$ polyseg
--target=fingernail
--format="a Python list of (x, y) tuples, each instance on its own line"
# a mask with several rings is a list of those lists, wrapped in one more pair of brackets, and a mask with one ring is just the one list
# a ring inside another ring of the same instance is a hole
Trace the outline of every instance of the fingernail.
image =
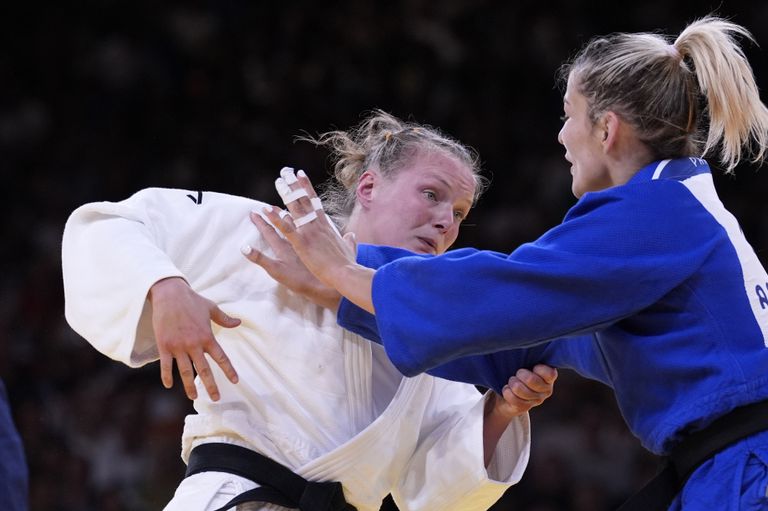
[(252, 252), (252, 247), (249, 245), (243, 245), (240, 249), (240, 250), (242, 254), (247, 256), (248, 255)]
[(307, 177), (305, 172), (304, 171), (300, 169), (296, 174), (300, 177)]

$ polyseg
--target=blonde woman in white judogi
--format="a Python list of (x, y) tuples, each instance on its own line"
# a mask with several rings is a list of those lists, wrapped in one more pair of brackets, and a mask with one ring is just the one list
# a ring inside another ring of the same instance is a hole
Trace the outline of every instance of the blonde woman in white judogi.
[[(424, 375), (404, 379), (390, 363), (382, 348), (336, 326), (335, 312), (311, 302), (273, 280), (266, 270), (244, 258), (243, 251), (272, 271), (287, 270), (278, 264), (279, 242), (252, 213), (268, 206), (261, 202), (225, 194), (150, 188), (122, 201), (85, 204), (72, 213), (65, 227), (62, 250), (66, 317), (71, 326), (103, 354), (135, 368), (162, 358), (165, 385), (174, 358), (185, 381), (193, 364), (199, 374), (192, 385), (184, 383), (197, 411), (186, 417), (180, 456), (186, 463), (193, 448), (204, 443), (231, 443), (267, 456), (311, 481), (340, 481), (347, 502), (359, 511), (377, 511), (390, 492), (401, 511), (487, 510), (513, 484), (519, 481), (528, 462), (530, 438), (527, 410), (549, 396), (556, 373), (550, 368), (519, 372), (501, 397), (492, 392), (482, 397), (474, 387)], [(360, 173), (355, 191), (357, 202), (344, 227), (362, 241), (396, 245), (426, 253), (442, 253), (456, 238), (459, 221), (473, 204), (477, 186), (471, 166), (439, 144), (428, 151), (420, 141), (418, 150), (399, 162), (397, 172), (389, 175), (375, 165)], [(259, 485), (249, 479), (225, 472), (207, 471), (184, 478), (165, 511), (213, 511), (225, 505), (233, 497)], [(193, 346), (199, 324), (212, 331), (214, 348)], [(237, 509), (286, 509), (274, 504), (240, 504)], [(197, 358), (205, 350), (215, 363), (204, 366)], [(385, 146), (397, 134), (381, 134)]]

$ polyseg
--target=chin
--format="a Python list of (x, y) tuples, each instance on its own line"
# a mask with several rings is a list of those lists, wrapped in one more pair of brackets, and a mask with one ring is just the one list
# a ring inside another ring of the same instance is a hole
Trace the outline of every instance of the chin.
[(581, 197), (583, 195), (583, 191), (582, 191), (577, 187), (575, 183), (571, 186), (572, 193), (577, 199)]

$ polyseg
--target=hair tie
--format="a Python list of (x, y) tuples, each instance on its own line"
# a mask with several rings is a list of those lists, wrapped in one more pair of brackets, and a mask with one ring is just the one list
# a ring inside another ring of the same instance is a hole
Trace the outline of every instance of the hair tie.
[(674, 44), (669, 44), (667, 45), (666, 45), (665, 49), (668, 55), (672, 58), (678, 61), (682, 61), (682, 56)]
[(390, 131), (385, 131), (384, 134), (385, 143), (388, 143), (392, 136), (392, 132)]

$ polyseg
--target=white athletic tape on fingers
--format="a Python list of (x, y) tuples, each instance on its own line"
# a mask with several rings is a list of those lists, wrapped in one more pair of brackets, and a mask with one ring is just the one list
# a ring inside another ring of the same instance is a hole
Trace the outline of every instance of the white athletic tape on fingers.
[(285, 179), (281, 177), (276, 179), (275, 183), (275, 187), (283, 202), (286, 205), (308, 195), (307, 191), (302, 188), (298, 188), (295, 190), (291, 190), (290, 186), (286, 183)]
[(294, 173), (294, 169), (290, 167), (283, 167), (280, 172), (280, 175), (285, 181), (288, 185), (294, 184), (299, 181)]
[(291, 216), (289, 212), (285, 210), (280, 210), (279, 215), (279, 216), (281, 220), (286, 218), (287, 217)]
[(294, 220), (294, 225), (298, 228), (310, 222), (314, 221), (317, 217), (316, 211), (312, 211), (301, 218)]
[(292, 192), (289, 186), (282, 177), (275, 180), (275, 186), (276, 190), (282, 199), (283, 198)]
[(299, 188), (294, 190), (282, 197), (285, 205), (293, 202), (303, 197), (308, 197), (308, 193), (304, 188)]
[(323, 205), (321, 200), (317, 197), (314, 197), (310, 199), (310, 201), (312, 206), (315, 211), (323, 210)]

